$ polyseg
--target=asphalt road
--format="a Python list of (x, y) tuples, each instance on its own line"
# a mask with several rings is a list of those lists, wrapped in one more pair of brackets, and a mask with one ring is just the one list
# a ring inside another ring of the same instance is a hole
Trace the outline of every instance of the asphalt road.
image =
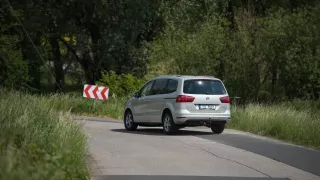
[(125, 131), (122, 123), (118, 123), (111, 120), (95, 118), (85, 118), (89, 120), (80, 121), (83, 125), (90, 138), (90, 149), (91, 155), (90, 166), (92, 170), (93, 179), (102, 180), (158, 180), (162, 179), (173, 180), (255, 180), (281, 179), (302, 180), (320, 180), (320, 152), (280, 142), (275, 140), (233, 130), (226, 130), (222, 135), (214, 135), (206, 128), (188, 128), (181, 130), (177, 135), (171, 136), (164, 135), (161, 128), (151, 128), (139, 127), (137, 131), (133, 132), (129, 132)]

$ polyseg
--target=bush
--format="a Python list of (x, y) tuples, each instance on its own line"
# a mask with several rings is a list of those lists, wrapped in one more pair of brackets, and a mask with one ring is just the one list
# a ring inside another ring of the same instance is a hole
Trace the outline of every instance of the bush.
[(145, 82), (141, 79), (138, 79), (138, 78), (130, 74), (124, 74), (118, 75), (113, 71), (106, 72), (105, 70), (102, 74), (102, 78), (101, 79), (97, 84), (105, 86), (109, 86), (110, 90), (109, 92), (111, 96), (115, 97), (127, 97), (131, 95), (141, 87), (141, 85)]
[(82, 127), (73, 120), (69, 113), (58, 112), (54, 110), (49, 106), (42, 106), (41, 98), (34, 96), (16, 92), (8, 92), (1, 90), (0, 95), (0, 179), (27, 179), (38, 180), (46, 179), (50, 180), (73, 179), (89, 179), (89, 173), (86, 164), (87, 142), (87, 137), (82, 131)]
[(0, 35), (1, 33), (0, 40), (0, 87), (8, 87), (18, 89), (25, 89), (29, 88), (27, 84), (30, 80), (28, 69), (28, 65), (26, 61), (23, 60), (22, 55), (20, 50), (16, 50), (16, 48), (13, 44), (12, 42), (16, 42), (19, 41), (19, 38), (11, 35), (9, 36), (1, 34), (2, 28), (0, 28)]

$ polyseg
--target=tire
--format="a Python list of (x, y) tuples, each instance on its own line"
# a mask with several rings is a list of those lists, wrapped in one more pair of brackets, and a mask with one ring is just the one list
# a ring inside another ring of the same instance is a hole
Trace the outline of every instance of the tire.
[(212, 132), (216, 134), (220, 134), (224, 131), (225, 127), (225, 124), (221, 124), (219, 125), (212, 125), (211, 128)]
[(134, 123), (134, 121), (132, 113), (130, 110), (128, 110), (125, 112), (124, 119), (124, 125), (126, 130), (129, 131), (135, 131), (137, 129), (138, 125)]
[(162, 119), (163, 125), (163, 130), (165, 134), (170, 135), (175, 134), (178, 130), (178, 128), (174, 122), (172, 116), (170, 112), (165, 112), (165, 113)]

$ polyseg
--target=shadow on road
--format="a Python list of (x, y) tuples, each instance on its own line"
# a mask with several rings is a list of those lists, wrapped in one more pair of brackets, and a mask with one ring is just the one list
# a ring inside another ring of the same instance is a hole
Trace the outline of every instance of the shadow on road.
[[(135, 131), (127, 131), (124, 129), (111, 129), (111, 131), (116, 132), (126, 133), (133, 134), (150, 135), (162, 136), (166, 136), (168, 135), (164, 134), (163, 130), (158, 128), (146, 128), (144, 129), (138, 129)], [(209, 132), (198, 131), (192, 130), (187, 130), (181, 129), (174, 135), (183, 136), (189, 136), (206, 135), (214, 135), (213, 133)]]

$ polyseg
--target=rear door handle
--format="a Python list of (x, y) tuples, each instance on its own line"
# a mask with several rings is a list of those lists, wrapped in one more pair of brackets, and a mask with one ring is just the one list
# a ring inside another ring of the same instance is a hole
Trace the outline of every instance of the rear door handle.
[(144, 102), (150, 102), (152, 100), (144, 100)]

